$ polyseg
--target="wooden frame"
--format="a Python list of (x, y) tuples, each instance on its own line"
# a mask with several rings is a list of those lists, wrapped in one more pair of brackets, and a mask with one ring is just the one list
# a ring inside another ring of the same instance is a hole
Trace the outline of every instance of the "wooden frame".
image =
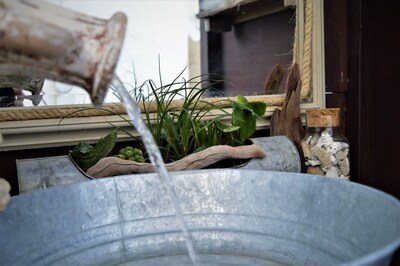
[[(86, 109), (90, 106), (71, 106), (8, 108), (0, 110), (0, 151), (56, 146), (63, 146), (76, 144), (79, 141), (93, 141), (104, 135), (113, 125), (117, 125), (133, 132), (129, 124), (123, 121), (119, 115), (124, 115), (122, 111), (116, 112), (116, 109), (123, 110), (120, 105), (110, 104), (103, 107), (113, 109), (113, 112), (105, 112), (97, 109), (97, 112), (75, 117), (66, 118), (66, 112), (72, 113), (80, 109)], [(301, 105), (302, 110), (316, 108), (325, 108), (324, 46), (323, 1), (317, 0), (312, 0), (314, 7), (314, 16), (313, 25), (314, 31), (313, 38), (312, 61), (313, 59), (312, 100)], [(251, 101), (264, 101), (268, 103), (267, 112), (263, 120), (258, 125), (260, 128), (268, 126), (270, 116), (275, 108), (279, 107), (279, 102), (282, 103), (285, 95), (281, 94), (279, 95), (257, 96), (245, 96)], [(303, 31), (304, 27), (304, 0), (297, 0), (297, 6), (296, 10), (299, 21), (298, 34), (299, 46), (298, 51), (301, 59), (302, 53), (302, 45), (304, 37)], [(128, 136), (119, 136), (120, 140), (128, 139)], [(18, 113), (18, 117), (10, 118), (13, 113)], [(32, 118), (36, 113), (38, 118)], [(213, 97), (209, 101), (216, 101)]]

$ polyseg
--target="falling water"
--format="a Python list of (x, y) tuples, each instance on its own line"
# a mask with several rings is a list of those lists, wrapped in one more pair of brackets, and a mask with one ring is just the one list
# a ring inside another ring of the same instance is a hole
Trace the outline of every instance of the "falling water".
[(175, 189), (169, 174), (166, 169), (160, 152), (154, 140), (153, 136), (142, 119), (141, 116), (141, 112), (139, 108), (133, 100), (131, 96), (123, 85), (119, 78), (115, 75), (111, 85), (117, 92), (125, 106), (126, 111), (132, 122), (135, 128), (141, 136), (151, 162), (155, 168), (162, 183), (166, 189), (171, 202), (175, 210), (176, 217), (184, 236), (188, 253), (193, 264), (196, 265), (196, 253), (194, 249), (193, 239), (191, 234), (184, 219)]

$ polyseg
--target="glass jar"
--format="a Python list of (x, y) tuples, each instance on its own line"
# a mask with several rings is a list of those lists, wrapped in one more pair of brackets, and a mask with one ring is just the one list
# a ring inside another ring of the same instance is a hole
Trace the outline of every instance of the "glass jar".
[(349, 143), (347, 139), (342, 135), (340, 133), (340, 108), (331, 108), (329, 109), (322, 109), (306, 110), (306, 135), (302, 142), (302, 147), (306, 165), (307, 173), (331, 177), (340, 179), (349, 180), (350, 176)]

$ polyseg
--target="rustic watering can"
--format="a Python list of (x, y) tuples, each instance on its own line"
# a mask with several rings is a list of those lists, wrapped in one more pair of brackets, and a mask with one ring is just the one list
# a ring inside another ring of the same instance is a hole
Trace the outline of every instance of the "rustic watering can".
[(6, 77), (22, 77), (33, 76), (47, 78), (75, 85), (85, 89), (90, 95), (92, 102), (100, 105), (103, 101), (110, 82), (114, 76), (114, 72), (121, 50), (125, 34), (127, 19), (123, 13), (115, 13), (109, 20), (105, 20), (82, 14), (53, 4), (46, 1), (28, 0), (24, 1), (6, 0), (0, 0), (0, 74)]

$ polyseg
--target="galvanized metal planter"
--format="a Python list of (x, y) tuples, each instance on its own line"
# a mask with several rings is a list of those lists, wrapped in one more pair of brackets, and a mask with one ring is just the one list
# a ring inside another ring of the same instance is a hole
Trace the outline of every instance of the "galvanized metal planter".
[(266, 153), (266, 157), (260, 159), (256, 158), (251, 159), (248, 164), (245, 164), (241, 169), (262, 170), (278, 171), (287, 172), (301, 172), (301, 162), (299, 154), (297, 148), (291, 140), (284, 136), (274, 136), (272, 137), (268, 137), (252, 138), (251, 141), (255, 144), (261, 147)]
[[(214, 170), (179, 171), (172, 174), (173, 179), (188, 226), (193, 235), (196, 249), (204, 265), (280, 265), (284, 264), (301, 265), (388, 265), (392, 254), (400, 244), (400, 201), (377, 190), (350, 182), (345, 182), (323, 177), (292, 173), (237, 169)], [(0, 257), (3, 265), (183, 265), (189, 264), (183, 239), (175, 219), (173, 210), (163, 187), (154, 173), (101, 179), (27, 193), (13, 198), (6, 211), (0, 214)]]
[[(73, 160), (67, 156), (52, 157), (31, 159), (17, 160), (17, 164), (20, 194), (40, 189), (69, 184), (83, 182), (91, 178), (73, 162)], [(268, 156), (260, 159), (255, 158), (242, 165), (236, 167), (236, 168), (260, 170), (265, 170), (289, 172), (301, 172), (301, 161), (297, 150), (293, 142), (286, 137), (282, 136), (276, 136), (272, 137), (253, 138), (252, 142), (262, 148)]]

